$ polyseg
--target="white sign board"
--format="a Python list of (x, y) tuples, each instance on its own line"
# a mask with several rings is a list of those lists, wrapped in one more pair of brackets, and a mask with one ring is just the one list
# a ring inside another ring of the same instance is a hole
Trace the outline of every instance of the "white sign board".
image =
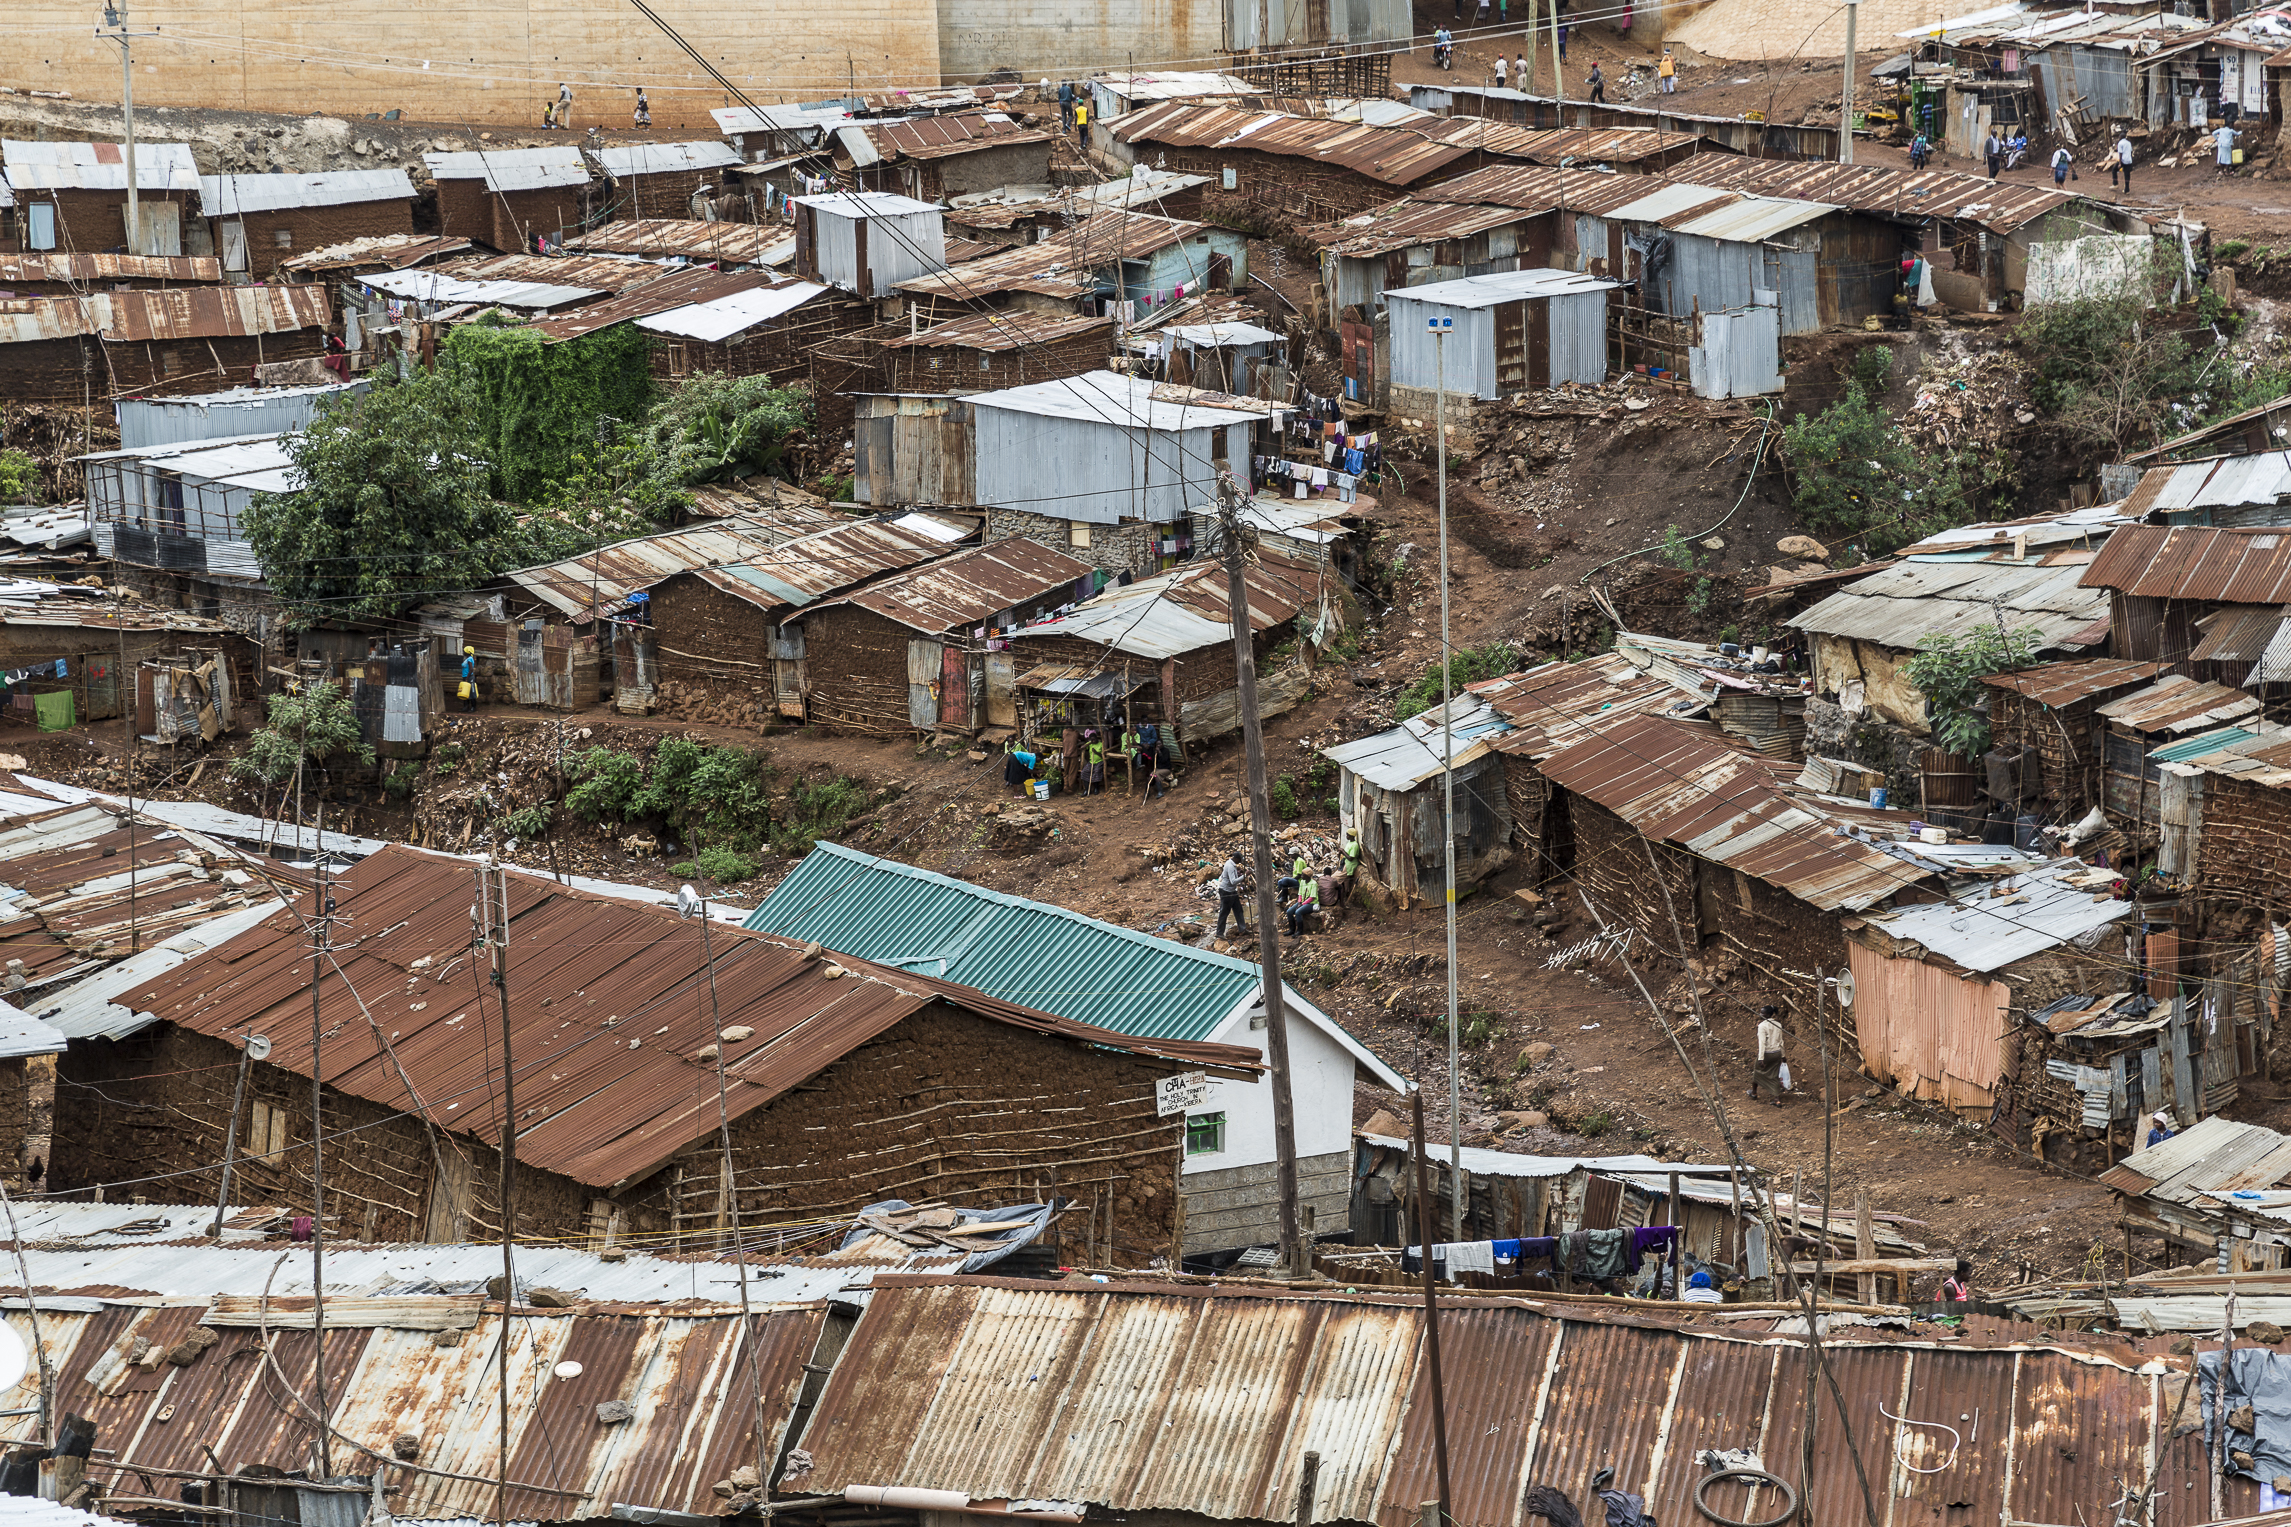
[(1156, 1083), (1157, 1114), (1164, 1117), (1183, 1113), (1207, 1100), (1210, 1080), (1202, 1073), (1194, 1072), (1162, 1077)]

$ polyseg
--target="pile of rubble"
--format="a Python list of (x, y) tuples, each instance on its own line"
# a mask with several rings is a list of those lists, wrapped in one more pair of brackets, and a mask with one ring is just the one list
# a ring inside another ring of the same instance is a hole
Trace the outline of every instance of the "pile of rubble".
[(1972, 351), (1952, 345), (1947, 353), (1929, 356), (1912, 386), (1913, 401), (1898, 421), (1905, 437), (1920, 450), (1987, 452), (2000, 448), (2005, 438), (2037, 420), (2029, 401), (2027, 370), (2019, 358), (2007, 350)]

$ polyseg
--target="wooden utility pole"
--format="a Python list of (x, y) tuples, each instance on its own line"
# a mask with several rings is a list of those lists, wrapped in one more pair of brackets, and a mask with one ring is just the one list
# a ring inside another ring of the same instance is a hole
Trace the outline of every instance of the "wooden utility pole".
[(509, 1519), (507, 1501), (510, 1448), (510, 1393), (511, 1312), (516, 1294), (513, 1242), (516, 1109), (514, 1098), (513, 1049), (506, 985), (509, 912), (506, 873), (488, 857), (477, 865), (476, 939), (488, 953), (502, 1031), (502, 1066), (499, 1200), (503, 1280), (499, 1349), (499, 1426), (495, 1521), (505, 1527)]
[[(1855, 1207), (1856, 1258), (1865, 1264), (1875, 1259), (1877, 1252), (1868, 1193), (1865, 1186), (1857, 1189)], [(1877, 1273), (1866, 1271), (1857, 1273), (1857, 1296), (1863, 1305), (1876, 1303)]]
[(1253, 642), (1245, 573), (1246, 531), (1240, 519), (1241, 495), (1228, 471), (1219, 470), (1218, 499), (1240, 708), (1245, 742), (1268, 1061), (1273, 1102), (1281, 1266), (1286, 1276), (1305, 1277), (1311, 1273), (1310, 1252), (1302, 1243), (1290, 1063), (1280, 967), (1279, 914), (1275, 898), (1268, 777), (1258, 703)]

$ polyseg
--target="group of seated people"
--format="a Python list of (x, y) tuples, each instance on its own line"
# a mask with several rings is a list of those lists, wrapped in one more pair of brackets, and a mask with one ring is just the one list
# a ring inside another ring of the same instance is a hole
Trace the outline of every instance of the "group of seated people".
[[(1127, 760), (1133, 782), (1143, 782), (1148, 798), (1168, 792), (1175, 775), (1164, 758), (1162, 728), (1150, 721), (1127, 723), (1117, 711), (1108, 713), (1105, 729), (1063, 727), (1057, 749), (1022, 745), (1014, 740), (1006, 745), (1004, 777), (1022, 795), (1031, 794), (1033, 781), (1057, 775), (1062, 793), (1092, 795), (1106, 789), (1108, 758)], [(1109, 735), (1117, 739), (1110, 750), (1106, 739)]]

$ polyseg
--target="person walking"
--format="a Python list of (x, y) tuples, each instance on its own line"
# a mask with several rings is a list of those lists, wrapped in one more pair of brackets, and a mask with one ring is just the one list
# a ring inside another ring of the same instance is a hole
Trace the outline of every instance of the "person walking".
[(2064, 186), (2071, 172), (2074, 157), (2066, 146), (2057, 147), (2050, 163), (2056, 188)]
[(1063, 129), (1070, 131), (1074, 124), (1075, 90), (1072, 81), (1063, 81), (1058, 85), (1057, 96)]
[(568, 83), (560, 82), (557, 100), (557, 110), (558, 126), (562, 129), (570, 129), (573, 101), (572, 94)]
[(1599, 64), (1595, 61), (1590, 71), (1586, 82), (1589, 88), (1591, 102), (1603, 104), (1605, 100), (1605, 78)]
[(637, 90), (633, 114), (633, 126), (638, 129), (648, 129), (651, 125), (651, 115), (648, 98), (641, 87)]
[(1521, 52), (1514, 58), (1513, 73), (1513, 88), (1524, 92), (1530, 89), (1530, 82), (1528, 62), (1525, 53)]
[(2123, 193), (2128, 196), (2131, 190), (2134, 150), (2129, 136), (2126, 132), (2120, 136), (2114, 147), (2114, 161), (2111, 174), (2112, 182), (2120, 176)]
[(1987, 167), (1987, 177), (1992, 182), (1997, 180), (2003, 163), (2004, 145), (1993, 128), (1984, 141), (1984, 151)]
[(1908, 155), (1911, 168), (1915, 171), (1920, 171), (1926, 168), (1929, 162), (1931, 153), (1931, 142), (1923, 132), (1919, 132), (1913, 138), (1909, 146)]
[(1217, 880), (1219, 911), (1214, 937), (1223, 940), (1229, 916), (1241, 934), (1248, 934), (1250, 930), (1242, 899), (1246, 878), (1239, 852), (1231, 853)]
[(1493, 61), (1492, 70), (1494, 88), (1501, 89), (1506, 87), (1508, 61), (1505, 55), (1498, 52)]
[(1556, 36), (1559, 65), (1564, 66), (1567, 60), (1567, 52), (1569, 27), (1561, 24), (1557, 29)]
[(1763, 1008), (1756, 1036), (1757, 1056), (1749, 1090), (1749, 1098), (1757, 1100), (1761, 1082), (1774, 1089), (1776, 1106), (1781, 1106), (1783, 1095), (1789, 1091), (1789, 1077), (1784, 1056), (1784, 1033), (1777, 1005), (1767, 1004)]
[(2232, 125), (2224, 124), (2214, 133), (2215, 149), (2216, 179), (2232, 173), (2234, 162), (2234, 150), (2238, 135), (2237, 131)]
[(1085, 796), (1101, 792), (1104, 787), (1104, 771), (1105, 745), (1095, 728), (1084, 732), (1084, 773), (1083, 792)]
[(1090, 110), (1087, 101), (1077, 98), (1074, 107), (1074, 117), (1079, 147), (1086, 153), (1089, 147), (1090, 132), (1089, 125)]
[(465, 712), (474, 712), (477, 708), (477, 668), (476, 649), (471, 645), (464, 646), (461, 667), (460, 695), (463, 700)]
[(1665, 94), (1675, 93), (1676, 71), (1676, 60), (1671, 48), (1665, 47), (1657, 66), (1659, 92)]

